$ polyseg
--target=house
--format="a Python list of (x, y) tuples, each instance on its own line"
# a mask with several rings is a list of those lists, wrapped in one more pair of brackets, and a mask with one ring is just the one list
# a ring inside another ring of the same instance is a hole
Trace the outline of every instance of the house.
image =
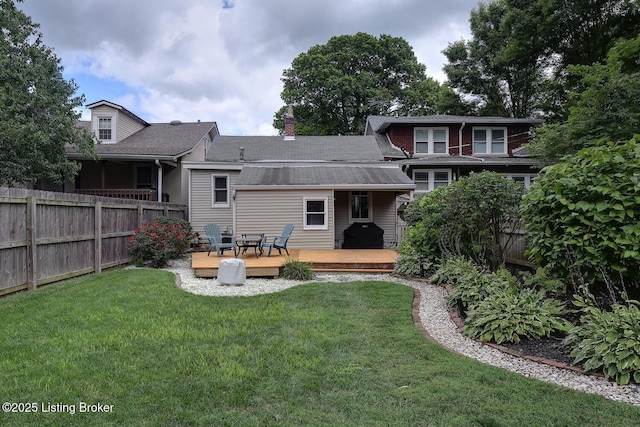
[(184, 123), (176, 120), (169, 123), (149, 123), (120, 105), (104, 100), (87, 105), (91, 112), (91, 120), (79, 123), (95, 135), (98, 142), (95, 146), (97, 160), (88, 158), (73, 147), (67, 147), (68, 158), (81, 162), (82, 167), (74, 183), (66, 183), (62, 191), (99, 195), (164, 201), (186, 205), (188, 201), (188, 171), (182, 166), (185, 161), (204, 160), (206, 151), (214, 137), (219, 133), (215, 122), (198, 122)]
[(431, 116), (407, 117), (371, 116), (367, 119), (365, 134), (375, 137), (386, 159), (400, 163), (409, 177), (416, 183), (416, 194), (424, 193), (449, 184), (453, 181), (472, 172), (488, 170), (497, 172), (524, 183), (527, 188), (538, 173), (532, 168), (537, 165), (535, 159), (528, 156), (523, 144), (529, 141), (531, 128), (541, 124), (543, 120), (513, 118), (435, 115)]
[(341, 248), (345, 239), (345, 230), (355, 223), (373, 223), (383, 231), (384, 246), (393, 247), (398, 243), (397, 228), (399, 224), (397, 212), (399, 196), (410, 197), (415, 187), (414, 182), (402, 171), (400, 163), (386, 161), (375, 136), (295, 136), (293, 112), (290, 108), (285, 120), (285, 136), (228, 136), (216, 135), (205, 157), (205, 162), (185, 162), (185, 166), (190, 172), (189, 204), (190, 220), (195, 231), (202, 233), (205, 223), (216, 223), (225, 230), (236, 235), (262, 233), (269, 235), (278, 235), (286, 224), (293, 223), (295, 227), (289, 243), (290, 247), (325, 249)]

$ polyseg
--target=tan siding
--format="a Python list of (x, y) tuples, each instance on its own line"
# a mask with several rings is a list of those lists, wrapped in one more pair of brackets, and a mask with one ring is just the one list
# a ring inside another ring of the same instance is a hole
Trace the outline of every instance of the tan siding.
[[(236, 196), (237, 216), (237, 230), (236, 235), (255, 233), (263, 233), (269, 235), (278, 235), (287, 223), (294, 223), (294, 230), (288, 244), (289, 248), (310, 249), (334, 249), (334, 230), (333, 219), (334, 213), (333, 194), (332, 190), (298, 191), (238, 191)], [(303, 230), (303, 203), (304, 197), (326, 197), (328, 202), (328, 230)]]
[(336, 248), (342, 248), (342, 244), (344, 240), (344, 230), (350, 226), (349, 219), (350, 200), (348, 191), (338, 191), (336, 194), (335, 208), (336, 212), (336, 234), (335, 238), (336, 242)]
[[(190, 219), (194, 230), (204, 236), (204, 225), (211, 223), (216, 223), (223, 229), (228, 228), (231, 232), (233, 229), (233, 207), (234, 201), (232, 197), (234, 187), (239, 171), (191, 170)], [(229, 195), (230, 201), (229, 207), (221, 208), (212, 208), (212, 180), (211, 176), (215, 174), (229, 175), (231, 194)]]
[(394, 247), (397, 245), (396, 228), (396, 221), (397, 213), (395, 192), (374, 192), (372, 196), (373, 200), (373, 222), (384, 230), (384, 235), (385, 247)]
[(130, 136), (135, 133), (144, 128), (144, 127), (141, 123), (122, 113), (119, 113), (117, 121), (117, 134), (118, 142)]

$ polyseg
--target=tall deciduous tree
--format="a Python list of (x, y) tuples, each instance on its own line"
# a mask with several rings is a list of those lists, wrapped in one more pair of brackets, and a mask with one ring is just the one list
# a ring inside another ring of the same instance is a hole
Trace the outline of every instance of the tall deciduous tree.
[[(411, 46), (402, 38), (382, 35), (378, 38), (365, 33), (332, 37), (325, 45), (316, 45), (294, 59), (290, 68), (283, 71), (284, 86), (281, 96), (286, 105), (295, 105), (296, 134), (363, 134), (367, 116), (392, 113), (407, 114), (442, 113), (451, 112), (460, 113), (465, 107), (452, 89), (426, 77), (424, 65), (418, 62)], [(282, 131), (284, 127), (282, 117), (287, 107), (283, 107), (274, 115), (274, 126)]]
[(574, 90), (577, 82), (566, 72), (569, 65), (590, 65), (604, 60), (607, 52), (619, 38), (633, 36), (640, 32), (640, 15), (638, 2), (633, 0), (495, 0), (488, 3), (481, 3), (470, 14), (471, 39), (453, 42), (443, 51), (448, 59), (445, 70), (451, 86), (462, 94), (473, 97), (478, 101), (481, 114), (523, 117), (538, 114), (544, 115), (548, 121), (564, 121), (568, 114), (568, 93)]
[(87, 154), (93, 153), (92, 136), (77, 126), (79, 115), (74, 109), (82, 105), (84, 97), (75, 95), (78, 86), (72, 81), (66, 81), (62, 75), (62, 68), (52, 50), (43, 44), (42, 35), (38, 30), (38, 25), (17, 8), (13, 0), (0, 0), (0, 107), (0, 185), (24, 184), (44, 178), (59, 183), (72, 179), (80, 168), (77, 164), (66, 159), (65, 144), (75, 145)]
[(626, 141), (636, 134), (640, 134), (640, 106), (637, 101), (640, 97), (640, 35), (633, 40), (619, 41), (610, 51), (605, 63), (588, 66), (570, 66), (568, 70), (581, 79), (581, 91), (572, 93), (575, 103), (570, 109), (568, 120), (562, 123), (548, 124), (539, 129), (537, 135), (529, 145), (532, 152), (540, 157), (541, 164), (546, 165), (556, 163), (565, 156), (573, 154), (583, 148), (601, 144), (602, 140), (621, 142)]

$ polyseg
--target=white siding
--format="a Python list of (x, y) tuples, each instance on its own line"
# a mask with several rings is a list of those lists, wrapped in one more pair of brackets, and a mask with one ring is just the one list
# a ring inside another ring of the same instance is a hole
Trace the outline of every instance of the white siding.
[[(233, 231), (233, 206), (234, 208), (233, 190), (239, 171), (209, 170), (191, 170), (190, 208), (190, 221), (194, 230), (202, 235), (204, 234), (204, 225), (211, 223), (217, 223), (223, 230), (227, 227), (229, 231)], [(229, 185), (230, 189), (229, 200), (229, 206), (222, 208), (220, 207), (212, 208), (212, 175), (218, 175), (229, 175)]]
[(121, 141), (135, 133), (144, 128), (144, 127), (141, 123), (122, 113), (118, 114), (117, 127), (117, 132), (118, 142)]
[(138, 131), (144, 128), (144, 127), (141, 123), (122, 113), (118, 110), (107, 105), (103, 105), (93, 108), (91, 112), (92, 118), (92, 132), (97, 135), (98, 123), (98, 116), (107, 116), (112, 117), (112, 129), (113, 143), (119, 142)]
[[(334, 213), (333, 192), (328, 190), (298, 191), (294, 190), (274, 191), (249, 191), (245, 190), (236, 192), (236, 214), (237, 228), (236, 235), (244, 234), (263, 233), (269, 235), (279, 235), (287, 223), (294, 223), (294, 229), (288, 244), (288, 248), (309, 249), (334, 249)], [(320, 198), (327, 198), (328, 204), (328, 230), (304, 230), (303, 201), (305, 197)]]

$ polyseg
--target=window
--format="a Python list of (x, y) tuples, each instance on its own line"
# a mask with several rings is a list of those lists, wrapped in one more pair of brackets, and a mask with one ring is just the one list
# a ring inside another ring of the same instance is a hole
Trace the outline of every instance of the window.
[(153, 167), (149, 165), (136, 165), (135, 170), (135, 185), (137, 189), (144, 189), (153, 187)]
[(228, 175), (212, 175), (212, 207), (229, 207), (229, 179)]
[(328, 206), (327, 208), (328, 198), (304, 198), (304, 204), (303, 208), (304, 212), (304, 229), (319, 229), (324, 230), (328, 229)]
[(507, 154), (507, 136), (506, 128), (473, 128), (473, 154)]
[(448, 128), (415, 128), (414, 134), (415, 148), (414, 152), (417, 154), (444, 154), (448, 153)]
[(98, 117), (98, 140), (104, 140), (108, 141), (112, 140), (112, 117)]
[(350, 199), (351, 199), (350, 222), (365, 221), (369, 222), (372, 220), (371, 203), (371, 193), (364, 191), (352, 191)]
[(413, 170), (413, 179), (416, 184), (416, 189), (414, 190), (418, 193), (423, 192), (428, 192), (433, 190), (436, 188), (448, 185), (451, 183), (451, 170), (445, 169), (439, 170)]
[(512, 179), (517, 182), (522, 182), (525, 187), (525, 188), (529, 189), (531, 185), (535, 180), (538, 176), (537, 174), (532, 174), (525, 173), (521, 174), (507, 174), (506, 177)]

